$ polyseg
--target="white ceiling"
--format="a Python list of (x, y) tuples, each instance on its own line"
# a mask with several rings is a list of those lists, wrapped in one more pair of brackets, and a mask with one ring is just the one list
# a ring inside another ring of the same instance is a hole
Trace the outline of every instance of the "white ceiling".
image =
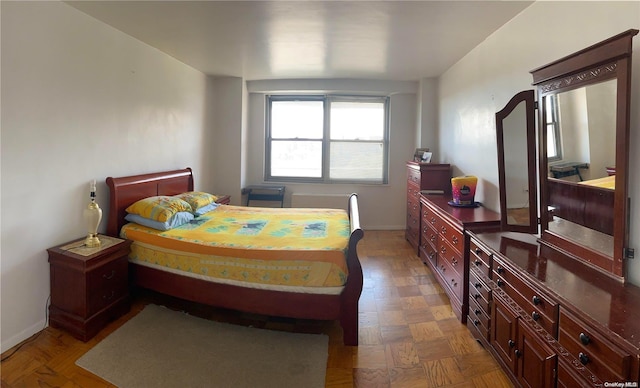
[(534, 1), (422, 1), (67, 1), (69, 5), (150, 45), (209, 75), (243, 77), (248, 80), (300, 78), (361, 78), (399, 80), (417, 80), (421, 78), (439, 76), (492, 33), (530, 5)]

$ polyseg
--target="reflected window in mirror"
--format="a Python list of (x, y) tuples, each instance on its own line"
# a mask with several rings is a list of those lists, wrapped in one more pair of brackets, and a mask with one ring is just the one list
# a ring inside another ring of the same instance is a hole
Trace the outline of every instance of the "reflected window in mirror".
[(547, 156), (549, 161), (554, 161), (562, 159), (562, 153), (560, 132), (558, 116), (557, 102), (556, 95), (550, 95), (545, 100), (545, 108), (547, 113), (546, 118), (547, 144)]

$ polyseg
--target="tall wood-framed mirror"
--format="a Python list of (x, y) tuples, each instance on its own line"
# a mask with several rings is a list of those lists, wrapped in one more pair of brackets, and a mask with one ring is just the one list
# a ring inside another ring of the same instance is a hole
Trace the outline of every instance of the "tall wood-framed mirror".
[(539, 111), (538, 128), (541, 242), (566, 252), (619, 279), (624, 281), (628, 236), (628, 177), (632, 39), (639, 30), (629, 30), (604, 41), (532, 71), (533, 84), (537, 86)]
[[(625, 261), (631, 254), (628, 244), (629, 202), (627, 189), (629, 152), (632, 37), (638, 34), (638, 30), (632, 29), (546, 65), (531, 71), (539, 100), (535, 102), (532, 90), (520, 92), (496, 115), (496, 125), (502, 230), (540, 234), (540, 241), (554, 249), (564, 252), (624, 282), (626, 268)], [(534, 105), (538, 110), (536, 130)], [(537, 157), (538, 169), (532, 167)], [(536, 190), (540, 197), (536, 207)]]
[(501, 225), (503, 230), (530, 233), (538, 233), (537, 210), (537, 194), (536, 165), (537, 157), (535, 129), (535, 96), (533, 90), (526, 90), (515, 95), (506, 105), (503, 109), (496, 113), (496, 133), (498, 154)]

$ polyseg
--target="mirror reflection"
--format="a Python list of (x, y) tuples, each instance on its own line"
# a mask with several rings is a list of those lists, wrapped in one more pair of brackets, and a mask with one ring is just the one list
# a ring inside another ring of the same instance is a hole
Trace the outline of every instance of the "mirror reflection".
[(551, 94), (544, 97), (544, 128), (546, 132), (548, 165), (547, 180), (549, 207), (551, 216), (548, 229), (608, 255), (613, 255), (613, 223), (615, 182), (616, 100), (616, 78), (611, 80), (556, 94)]
[(529, 171), (526, 157), (528, 150), (526, 120), (526, 101), (521, 101), (508, 116), (503, 119), (504, 162), (506, 199), (507, 221), (508, 225), (517, 225), (526, 226), (530, 225), (529, 213), (531, 204), (529, 202)]

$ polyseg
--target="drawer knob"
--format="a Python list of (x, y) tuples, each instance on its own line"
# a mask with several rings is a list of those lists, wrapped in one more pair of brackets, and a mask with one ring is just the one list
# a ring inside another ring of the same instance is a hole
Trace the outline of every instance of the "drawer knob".
[(579, 337), (582, 344), (587, 345), (591, 342), (591, 341), (590, 337), (586, 334), (584, 333), (580, 333)]
[(480, 255), (482, 253), (481, 249), (477, 248), (476, 247), (475, 252), (476, 254)]
[(536, 295), (534, 295), (532, 299), (532, 301), (534, 305), (538, 305), (542, 303), (542, 301), (540, 297)]
[(483, 263), (478, 259), (477, 258), (474, 262), (474, 264), (477, 266), (479, 266)]
[(455, 258), (451, 258), (453, 259), (451, 261), (453, 266), (457, 266), (458, 262), (459, 261)]
[(476, 315), (480, 315), (481, 311), (478, 309), (477, 309), (474, 311)]
[(473, 298), (474, 296), (474, 299), (478, 300), (476, 299), (480, 298), (480, 294), (474, 294)]
[(498, 274), (503, 274), (505, 271), (503, 267), (499, 266), (498, 266), (496, 270)]
[(480, 324), (479, 319), (478, 321), (477, 319), (473, 321), (473, 323), (476, 327), (477, 326)]
[(106, 275), (108, 274), (103, 274), (103, 278), (108, 280), (112, 279), (115, 275), (115, 270), (112, 270), (110, 274)]
[(580, 352), (578, 356), (579, 359), (582, 364), (585, 365), (590, 361), (589, 357), (584, 353)]
[(503, 287), (505, 284), (505, 282), (500, 279), (497, 280), (497, 284), (499, 287)]
[(534, 311), (532, 314), (532, 318), (534, 321), (538, 321), (540, 318), (540, 314), (538, 312)]
[(515, 347), (515, 342), (512, 340), (508, 340), (508, 346), (511, 348)]
[(452, 239), (453, 244), (456, 245), (458, 244), (458, 240), (457, 236), (453, 236)]
[(517, 358), (521, 357), (522, 353), (520, 350), (516, 349), (515, 352), (514, 352)]

